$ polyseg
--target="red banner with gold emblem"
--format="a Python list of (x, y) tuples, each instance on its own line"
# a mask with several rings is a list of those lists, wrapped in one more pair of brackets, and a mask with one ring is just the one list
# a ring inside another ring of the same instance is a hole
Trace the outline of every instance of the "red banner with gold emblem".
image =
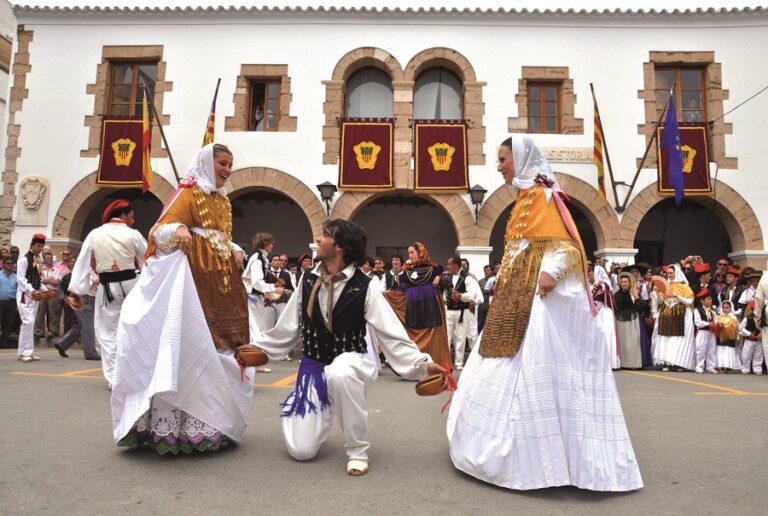
[[(712, 184), (710, 179), (707, 128), (706, 124), (700, 123), (686, 123), (680, 122), (679, 127), (683, 166), (684, 195), (706, 195), (712, 192)], [(667, 151), (657, 144), (657, 155), (661, 159), (657, 159), (658, 181), (658, 190), (660, 194), (674, 195), (674, 188), (670, 183), (669, 176), (666, 166), (668, 162)], [(660, 141), (662, 127), (658, 128), (657, 142)]]
[(466, 136), (466, 124), (462, 121), (429, 120), (414, 121), (415, 159), (415, 190), (446, 191), (466, 191), (469, 187)]
[(341, 125), (341, 148), (339, 170), (339, 188), (347, 190), (381, 190), (393, 187), (393, 143), (394, 121), (390, 119), (344, 119)]
[(96, 182), (98, 186), (121, 188), (141, 188), (143, 183), (143, 164), (142, 160), (143, 122), (141, 118), (104, 118), (102, 128), (102, 140), (99, 167)]

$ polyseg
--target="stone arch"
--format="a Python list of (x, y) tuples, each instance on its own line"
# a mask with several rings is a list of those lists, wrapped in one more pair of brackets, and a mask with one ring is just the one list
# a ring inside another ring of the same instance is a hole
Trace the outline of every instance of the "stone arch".
[[(104, 197), (108, 196), (110, 192), (116, 190), (111, 188), (101, 188), (96, 185), (97, 172), (93, 172), (82, 179), (70, 190), (59, 207), (54, 219), (52, 231), (54, 239), (61, 239), (80, 240), (84, 225), (89, 214)], [(166, 179), (158, 174), (154, 174), (150, 192), (163, 202), (169, 198), (175, 189)]]
[[(712, 211), (721, 221), (729, 235), (734, 252), (746, 250), (764, 250), (764, 244), (762, 231), (759, 221), (751, 207), (743, 197), (729, 186), (718, 180), (714, 180), (715, 198), (689, 198), (702, 204), (712, 204)], [(650, 209), (659, 202), (668, 198), (659, 194), (655, 183), (645, 188), (636, 196), (632, 200), (623, 216), (621, 221), (619, 241), (617, 247), (631, 248), (640, 222)]]
[(467, 148), (469, 165), (485, 165), (485, 156), (483, 152), (483, 148), (486, 138), (486, 130), (483, 124), (483, 116), (485, 112), (482, 89), (485, 83), (477, 81), (474, 69), (469, 60), (460, 53), (452, 49), (443, 47), (435, 47), (421, 51), (410, 60), (404, 71), (404, 84), (409, 84), (412, 89), (418, 76), (425, 70), (435, 67), (444, 67), (457, 75), (463, 84), (463, 111), (467, 126)]
[(375, 67), (385, 72), (393, 82), (403, 80), (403, 71), (401, 66), (397, 59), (385, 50), (374, 47), (361, 47), (351, 51), (346, 54), (337, 62), (332, 75), (332, 80), (346, 82), (353, 73), (364, 67)]
[[(620, 226), (616, 213), (607, 202), (601, 199), (596, 188), (582, 180), (567, 174), (556, 172), (555, 174), (562, 190), (569, 196), (570, 202), (586, 216), (595, 232), (598, 249), (614, 247), (619, 247)], [(503, 185), (488, 198), (481, 208), (478, 215), (476, 238), (478, 245), (490, 245), (491, 233), (496, 222), (503, 211), (516, 199), (517, 191), (513, 186)]]
[(227, 191), (230, 197), (237, 196), (250, 190), (259, 189), (269, 190), (285, 196), (297, 203), (309, 222), (313, 236), (321, 234), (323, 224), (326, 220), (325, 208), (316, 194), (305, 184), (292, 175), (275, 169), (263, 167), (249, 167), (234, 171), (226, 185)]
[[(457, 237), (459, 246), (469, 246), (474, 245), (474, 217), (468, 205), (459, 194), (435, 194), (433, 195), (419, 195), (441, 208), (453, 224)], [(413, 194), (408, 190), (395, 190), (374, 193), (364, 192), (345, 192), (337, 200), (331, 212), (330, 219), (340, 218), (346, 220), (350, 220), (366, 205), (378, 198), (398, 193)]]
[(468, 59), (460, 53), (452, 49), (443, 47), (436, 47), (423, 50), (414, 56), (405, 67), (404, 74), (404, 80), (409, 81), (415, 81), (418, 76), (426, 69), (436, 67), (444, 67), (456, 74), (463, 82), (476, 82), (476, 75), (474, 69)]

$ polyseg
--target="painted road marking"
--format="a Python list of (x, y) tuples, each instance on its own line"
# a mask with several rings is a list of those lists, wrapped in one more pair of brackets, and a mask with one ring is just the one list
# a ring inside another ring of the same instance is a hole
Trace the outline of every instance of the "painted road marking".
[(297, 374), (294, 373), (283, 378), (271, 384), (255, 384), (254, 387), (284, 388), (293, 388), (296, 382)]
[(719, 395), (736, 396), (768, 396), (767, 392), (751, 392), (722, 386), (714, 384), (672, 377), (657, 373), (644, 372), (638, 371), (626, 371), (627, 373), (637, 375), (658, 378), (670, 381), (699, 386), (715, 390), (717, 392), (705, 392), (695, 391), (691, 394), (700, 395), (715, 396)]

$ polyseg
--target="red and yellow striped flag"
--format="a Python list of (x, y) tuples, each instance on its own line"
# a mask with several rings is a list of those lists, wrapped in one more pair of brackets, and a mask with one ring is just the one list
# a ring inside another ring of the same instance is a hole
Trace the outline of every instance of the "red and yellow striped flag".
[(152, 174), (150, 158), (151, 142), (151, 131), (150, 127), (147, 103), (147, 95), (145, 90), (142, 105), (142, 125), (143, 129), (142, 138), (142, 191), (145, 193), (150, 189), (152, 181)]
[(596, 99), (594, 101), (594, 148), (593, 161), (597, 169), (597, 178), (599, 193), (602, 200), (606, 202), (605, 183), (605, 176), (603, 160), (603, 131)]
[(220, 83), (220, 79), (218, 80), (216, 88), (212, 103), (208, 121), (204, 135), (202, 146), (214, 143), (215, 119), (216, 101), (218, 93)]

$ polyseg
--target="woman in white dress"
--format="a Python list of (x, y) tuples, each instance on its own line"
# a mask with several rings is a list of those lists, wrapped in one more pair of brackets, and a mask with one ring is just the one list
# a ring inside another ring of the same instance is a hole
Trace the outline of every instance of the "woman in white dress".
[(586, 261), (581, 241), (563, 201), (557, 181), (543, 154), (528, 136), (505, 140), (499, 148), (499, 169), (507, 183), (517, 187), (517, 199), (507, 226), (503, 262), (484, 329), (463, 371), (448, 415), (447, 432), (451, 457), (455, 467), (479, 479), (507, 488), (523, 490), (565, 485), (599, 491), (627, 491), (641, 488), (643, 484), (622, 412), (607, 350), (600, 338), (595, 309), (586, 282)]
[(609, 353), (612, 369), (616, 370), (621, 368), (620, 350), (617, 327), (614, 310), (615, 310), (615, 300), (611, 288), (611, 280), (603, 266), (597, 265), (594, 269), (594, 283), (591, 289), (594, 301), (598, 311), (597, 317), (601, 338)]
[(112, 400), (113, 434), (119, 446), (147, 446), (160, 454), (214, 450), (240, 440), (249, 418), (254, 379), (252, 367), (242, 371), (235, 358), (236, 350), (250, 346), (246, 294), (232, 250), (231, 233), (231, 207), (223, 185), (231, 173), (232, 154), (224, 145), (210, 144), (201, 149), (150, 234), (146, 261), (138, 282), (124, 301), (117, 333), (117, 352)]
[(693, 370), (695, 366), (695, 329), (692, 310), (694, 297), (687, 280), (681, 268), (676, 263), (668, 266), (666, 274), (669, 282), (669, 287), (666, 293), (656, 292), (653, 302), (656, 306), (657, 317), (653, 335), (654, 344), (653, 351), (653, 362), (663, 370), (678, 369)]

